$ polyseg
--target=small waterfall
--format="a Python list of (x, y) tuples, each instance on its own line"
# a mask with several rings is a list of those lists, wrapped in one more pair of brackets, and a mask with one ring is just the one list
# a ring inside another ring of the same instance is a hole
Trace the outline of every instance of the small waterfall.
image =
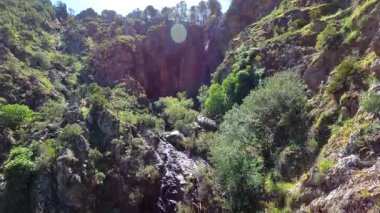
[(160, 195), (158, 203), (158, 207), (160, 212), (171, 213), (176, 211), (176, 207), (178, 202), (184, 200), (185, 190), (188, 183), (188, 179), (195, 176), (198, 170), (197, 161), (190, 158), (185, 154), (177, 150), (169, 143), (165, 141), (161, 140), (156, 150), (163, 164), (164, 174), (161, 180), (161, 184)]

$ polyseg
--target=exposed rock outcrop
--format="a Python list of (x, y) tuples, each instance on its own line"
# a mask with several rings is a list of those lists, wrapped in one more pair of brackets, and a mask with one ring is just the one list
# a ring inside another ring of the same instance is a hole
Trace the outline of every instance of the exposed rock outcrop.
[(297, 206), (301, 204), (305, 206), (302, 209), (313, 212), (366, 212), (375, 210), (380, 198), (379, 190), (379, 183), (377, 175), (379, 164), (378, 157), (380, 154), (378, 134), (374, 131), (366, 131), (366, 129), (370, 129), (374, 127), (378, 121), (370, 117), (361, 117), (355, 119), (353, 130), (347, 139), (344, 135), (349, 127), (341, 127), (337, 134), (326, 146), (322, 151), (318, 165), (311, 169), (306, 178), (301, 181), (301, 184), (297, 190), (300, 194), (297, 202), (293, 203)]
[[(200, 86), (210, 81), (210, 75), (222, 60), (231, 38), (247, 25), (267, 14), (281, 2), (277, 0), (269, 1), (258, 1), (254, 0), (244, 1), (237, 0), (232, 2), (231, 7), (226, 16), (222, 19), (216, 20), (215, 25), (206, 30), (204, 27), (189, 24), (185, 25), (187, 35), (186, 40), (182, 43), (176, 43), (171, 36), (171, 29), (174, 23), (168, 22), (155, 28), (149, 29), (145, 38), (131, 37), (127, 39), (116, 39), (116, 41), (104, 45), (94, 52), (90, 64), (90, 73), (94, 75), (94, 80), (101, 85), (115, 85), (130, 77), (137, 80), (145, 89), (149, 98), (157, 98), (163, 96), (174, 95), (180, 91), (184, 91), (190, 96), (195, 96)], [(92, 12), (87, 10), (86, 14)], [(256, 8), (254, 11), (250, 8)]]
[(173, 24), (167, 25), (163, 25), (149, 31), (145, 39), (139, 39), (131, 37), (127, 37), (121, 38), (102, 47), (94, 53), (91, 63), (92, 71), (95, 81), (102, 85), (114, 85), (121, 82), (130, 76), (138, 81), (145, 89), (149, 97), (153, 98), (157, 98), (162, 96), (173, 95), (180, 91), (184, 91), (191, 96), (195, 95), (198, 89), (206, 80), (209, 74), (206, 69), (205, 36), (204, 28), (193, 25), (187, 25), (187, 39), (182, 43), (176, 43), (171, 36), (171, 28)]
[(174, 131), (170, 132), (164, 133), (163, 138), (178, 150), (179, 150), (183, 151), (185, 147), (184, 147), (182, 143), (185, 140), (185, 136), (178, 131)]
[(217, 131), (218, 129), (218, 124), (213, 120), (209, 118), (202, 116), (198, 116), (197, 121), (197, 122), (201, 128), (207, 131)]
[(254, 0), (233, 0), (229, 9), (226, 15), (226, 21), (231, 35), (234, 36), (240, 32), (243, 28), (256, 21), (261, 17), (268, 14), (276, 7), (280, 4), (281, 0), (266, 0), (262, 1)]
[[(160, 141), (159, 146), (158, 144), (157, 152), (161, 159), (163, 164), (163, 177), (161, 181), (161, 185), (160, 194), (158, 205), (160, 212), (177, 212), (179, 202), (187, 203), (194, 207), (201, 208), (200, 200), (197, 195), (187, 191), (192, 185), (196, 187), (191, 181), (198, 182), (196, 175), (199, 173), (198, 166), (207, 166), (207, 163), (201, 160), (197, 159), (194, 160), (190, 158), (183, 153), (177, 150), (170, 144), (164, 141)], [(197, 189), (192, 189), (193, 191)]]

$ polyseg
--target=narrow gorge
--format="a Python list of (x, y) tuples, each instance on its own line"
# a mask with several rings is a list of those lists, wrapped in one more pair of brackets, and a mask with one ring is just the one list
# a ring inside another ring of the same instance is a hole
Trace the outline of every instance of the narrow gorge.
[[(143, 0), (144, 7), (124, 14), (111, 10), (99, 11), (99, 3), (105, 8), (115, 3), (98, 0), (88, 3), (91, 7), (81, 11), (72, 10), (73, 1), (27, 0), (0, 0), (0, 212), (10, 213), (47, 212), (125, 212), (192, 213), (221, 212), (380, 212), (380, 206), (380, 0), (282, 0), (180, 1), (166, 7), (159, 1), (152, 5)], [(117, 3), (120, 8), (138, 4), (126, 1)]]

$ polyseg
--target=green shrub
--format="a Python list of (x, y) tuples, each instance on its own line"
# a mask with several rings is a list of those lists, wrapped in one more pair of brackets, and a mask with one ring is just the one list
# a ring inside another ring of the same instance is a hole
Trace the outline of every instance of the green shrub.
[(193, 135), (189, 137), (186, 137), (182, 142), (181, 140), (181, 144), (186, 151), (193, 151), (195, 147), (196, 139), (194, 135)]
[(134, 45), (135, 40), (136, 39), (131, 36), (123, 35), (119, 36), (118, 36), (116, 40), (119, 42), (124, 43), (131, 45)]
[(309, 14), (312, 20), (318, 20), (319, 17), (321, 17), (321, 10), (320, 8), (316, 8), (311, 10), (310, 9)]
[(338, 31), (336, 27), (332, 25), (328, 25), (318, 36), (317, 39), (316, 48), (320, 50), (324, 49), (325, 48), (332, 48), (337, 47), (342, 43), (343, 39), (343, 37), (341, 33), (339, 32)]
[(204, 85), (202, 86), (201, 86), (198, 92), (198, 94), (197, 98), (200, 103), (202, 108), (205, 108), (205, 104), (208, 96), (209, 94), (209, 87)]
[[(224, 209), (222, 205), (226, 202), (225, 201), (221, 196), (220, 186), (219, 185), (215, 179), (215, 176), (212, 169), (207, 167), (206, 166), (202, 164), (198, 164), (198, 170), (196, 174), (196, 175), (198, 187), (197, 193), (200, 200), (205, 209), (209, 210), (211, 212), (225, 212), (221, 209)], [(190, 192), (191, 194), (191, 189)]]
[(56, 101), (50, 100), (44, 104), (40, 110), (39, 109), (38, 116), (39, 120), (43, 121), (43, 120), (51, 122), (57, 121), (57, 120), (61, 119), (62, 116), (66, 105), (63, 100)]
[(78, 124), (69, 124), (71, 125), (67, 125), (64, 129), (63, 127), (62, 133), (59, 135), (59, 139), (63, 141), (68, 142), (75, 140), (82, 135), (83, 131), (80, 125)]
[(152, 165), (147, 165), (144, 167), (140, 167), (138, 172), (136, 173), (136, 177), (141, 180), (144, 181), (148, 181), (152, 184), (156, 183), (159, 180), (160, 176), (159, 170), (154, 166)]
[(193, 207), (187, 204), (185, 204), (181, 202), (179, 202), (177, 206), (177, 213), (193, 213), (195, 211)]
[(238, 140), (232, 141), (228, 141), (224, 138), (222, 138), (218, 141), (218, 145), (213, 146), (211, 152), (212, 156), (211, 160), (214, 166), (218, 180), (223, 190), (226, 194), (226, 198), (228, 199), (228, 203), (233, 212), (242, 212), (249, 211), (249, 209), (256, 208), (258, 204), (258, 198), (262, 195), (264, 182), (263, 171), (263, 162), (261, 158), (247, 153), (242, 143)]
[(271, 175), (268, 175), (265, 179), (265, 190), (269, 193), (277, 195), (282, 194), (280, 195), (285, 195), (294, 185), (293, 183), (283, 182), (277, 182), (272, 179)]
[(39, 156), (37, 159), (37, 163), (39, 167), (49, 167), (51, 164), (56, 158), (57, 157), (56, 148), (53, 140), (47, 140), (38, 145)]
[(20, 36), (18, 32), (15, 28), (14, 26), (7, 24), (1, 27), (0, 26), (0, 30), (2, 33), (1, 37), (4, 41), (5, 42), (9, 44), (17, 44), (19, 42), (20, 38)]
[(164, 121), (160, 118), (158, 118), (152, 114), (144, 113), (142, 114), (137, 114), (136, 117), (137, 122), (132, 124), (136, 125), (137, 128), (142, 129), (153, 129), (157, 131), (163, 130), (164, 128)]
[(93, 104), (94, 107), (102, 107), (106, 105), (107, 103), (107, 102), (106, 98), (99, 93), (96, 93), (90, 96), (90, 100), (91, 104)]
[(165, 117), (172, 126), (182, 132), (186, 132), (190, 129), (192, 124), (196, 119), (198, 115), (198, 112), (192, 109), (194, 107), (194, 103), (191, 99), (187, 99), (183, 93), (178, 93), (177, 97), (176, 98), (172, 97), (161, 98), (157, 104), (158, 105), (163, 105), (164, 108), (163, 113)]
[(104, 156), (103, 155), (99, 150), (95, 148), (96, 149), (90, 149), (89, 152), (89, 158), (91, 162), (95, 165), (99, 164), (101, 160), (102, 160)]
[(327, 83), (326, 90), (328, 93), (333, 94), (341, 90), (346, 90), (352, 84), (359, 84), (359, 85), (364, 83), (364, 79), (368, 77), (366, 73), (361, 70), (361, 68), (358, 63), (354, 60), (350, 59), (346, 59), (331, 72), (330, 76)]
[(90, 112), (90, 108), (83, 106), (82, 108), (81, 106), (81, 110), (80, 108), (83, 118), (87, 118), (89, 116)]
[(277, 74), (270, 78), (261, 86), (244, 99), (243, 104), (239, 107), (235, 107), (226, 114), (220, 128), (220, 133), (214, 141), (218, 141), (211, 146), (211, 161), (215, 167), (217, 176), (221, 186), (227, 194), (228, 201), (231, 206), (233, 211), (242, 211), (255, 208), (264, 190), (264, 179), (265, 175), (263, 166), (266, 165), (266, 170), (270, 170), (274, 165), (275, 161), (282, 149), (294, 141), (300, 142), (306, 140), (306, 112), (307, 98), (304, 89), (304, 85), (297, 73), (287, 71)]
[(1, 106), (7, 104), (7, 100), (5, 98), (1, 97), (0, 98), (0, 109), (1, 107)]
[(212, 145), (215, 141), (216, 144), (215, 137), (216, 139), (216, 133), (212, 132), (204, 132), (206, 133), (201, 133), (196, 141), (195, 146), (196, 152), (201, 155), (207, 158), (210, 154), (210, 149)]
[(211, 116), (212, 117), (218, 117), (224, 114), (228, 109), (228, 102), (226, 94), (224, 93), (222, 87), (217, 83), (213, 83), (215, 84), (212, 84), (209, 90), (209, 94), (207, 100), (206, 98), (205, 107), (207, 115)]
[(33, 67), (49, 68), (51, 65), (50, 59), (47, 55), (47, 53), (39, 52), (38, 52), (33, 56), (32, 61), (34, 63), (30, 65)]
[(30, 209), (30, 200), (31, 182), (31, 178), (35, 170), (35, 164), (32, 160), (33, 153), (30, 149), (22, 147), (16, 147), (12, 149), (8, 158), (4, 165), (4, 176), (7, 182), (5, 191), (6, 205), (7, 212), (28, 212)]
[(248, 95), (251, 89), (253, 89), (259, 85), (264, 77), (264, 70), (260, 69), (252, 69), (250, 65), (244, 65), (242, 70), (240, 65), (235, 64), (233, 72), (223, 81), (221, 85), (217, 83), (212, 84), (208, 92), (207, 100), (206, 98), (205, 102), (205, 106), (206, 114), (211, 117), (218, 118), (224, 115), (235, 103), (240, 104), (244, 98)]
[(97, 170), (95, 172), (94, 178), (97, 184), (103, 184), (104, 180), (105, 180), (106, 176), (104, 173)]
[(303, 141), (299, 138), (304, 138), (304, 132), (306, 113), (307, 98), (304, 90), (305, 86), (297, 73), (287, 71), (275, 75), (268, 80), (265, 85), (252, 92), (244, 101), (240, 109), (244, 113), (242, 120), (248, 116), (253, 118), (252, 125), (258, 126), (254, 132), (258, 131), (259, 138), (263, 138), (265, 142), (269, 142), (263, 133), (267, 132), (274, 136), (275, 135), (280, 138), (272, 138), (274, 143), (282, 143), (285, 139), (289, 140), (286, 142), (295, 141)]
[(14, 105), (5, 105), (0, 107), (0, 124), (3, 126), (11, 128), (16, 128), (21, 125), (25, 124), (32, 121), (33, 119), (33, 112), (28, 106), (16, 104), (12, 104)]
[(328, 172), (335, 166), (335, 162), (330, 159), (323, 159), (323, 161), (322, 159), (320, 163), (319, 161), (318, 167), (318, 171), (324, 174)]
[(362, 109), (367, 112), (369, 113), (380, 114), (380, 97), (377, 93), (373, 92), (369, 92), (363, 99), (361, 102)]
[(288, 25), (288, 31), (294, 31), (301, 28), (309, 23), (304, 19), (296, 19), (294, 20), (290, 20), (287, 25)]

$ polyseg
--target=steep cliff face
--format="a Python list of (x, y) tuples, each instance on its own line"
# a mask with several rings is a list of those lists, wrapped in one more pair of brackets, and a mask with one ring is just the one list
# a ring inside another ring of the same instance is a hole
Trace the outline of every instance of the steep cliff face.
[[(116, 85), (129, 77), (137, 80), (145, 89), (148, 96), (154, 99), (160, 97), (173, 95), (182, 90), (191, 96), (196, 95), (198, 88), (204, 83), (208, 77), (205, 44), (205, 33), (203, 27), (193, 26), (187, 26), (187, 39), (182, 43), (176, 43), (172, 38), (170, 33), (172, 25), (166, 25), (150, 30), (145, 38), (137, 38), (129, 37), (119, 38), (94, 51), (90, 64), (91, 68), (91, 72), (94, 76), (94, 80), (101, 85)], [(207, 56), (212, 58), (212, 54)]]
[(192, 96), (196, 95), (198, 89), (203, 82), (208, 78), (207, 65), (207, 57), (213, 58), (213, 55), (206, 56), (205, 43), (205, 32), (203, 27), (192, 25), (185, 26), (187, 37), (183, 43), (177, 43), (172, 39), (171, 30), (174, 24), (162, 25), (150, 30), (145, 38), (121, 37), (113, 41), (94, 51), (91, 61), (91, 71), (94, 75), (94, 80), (102, 85), (115, 85), (120, 82), (128, 76), (130, 76), (138, 81), (145, 89), (149, 97), (154, 98), (165, 96), (173, 95), (180, 91), (185, 91), (188, 95)]
[[(378, 25), (377, 21), (378, 17), (374, 8), (375, 4), (364, 5), (361, 9), (361, 14), (352, 14), (349, 21), (343, 19), (355, 11), (354, 7), (363, 1), (338, 1), (334, 2), (326, 1), (296, 1), (292, 3), (282, 2), (278, 9), (271, 11), (271, 14), (252, 24), (240, 33), (233, 39), (230, 50), (226, 54), (226, 56), (213, 75), (213, 81), (217, 82), (221, 82), (233, 71), (233, 65), (238, 65), (242, 60), (238, 57), (249, 57), (247, 65), (254, 67), (264, 67), (269, 74), (290, 68), (296, 70), (302, 74), (310, 89), (315, 92), (318, 88), (321, 82), (326, 82), (329, 74), (345, 57), (345, 55), (350, 54), (350, 50), (355, 49), (362, 56), (369, 47), (371, 40), (376, 34)], [(323, 39), (329, 40), (322, 44), (328, 47), (323, 49), (318, 42)], [(348, 38), (350, 36), (358, 36), (357, 34), (363, 35), (363, 39)], [(365, 12), (368, 12), (368, 19), (363, 17)], [(334, 21), (338, 21), (338, 23), (330, 24)], [(349, 22), (352, 26), (347, 27)], [(351, 39), (354, 41), (349, 41), (346, 39)]]
[[(94, 80), (102, 85), (115, 85), (128, 75), (134, 78), (144, 87), (149, 97), (156, 98), (163, 96), (174, 95), (180, 91), (184, 91), (191, 96), (195, 96), (200, 86), (206, 84), (210, 81), (210, 75), (224, 58), (225, 51), (228, 47), (231, 37), (235, 35), (242, 29), (250, 23), (269, 13), (272, 9), (279, 5), (279, 1), (255, 1), (233, 1), (229, 10), (223, 18), (216, 19), (214, 24), (207, 29), (201, 26), (186, 24), (185, 27), (187, 35), (186, 40), (181, 43), (177, 43), (172, 39), (171, 30), (175, 23), (167, 22), (148, 30), (145, 36), (140, 38), (133, 36), (133, 42), (132, 40), (126, 45), (121, 44), (121, 39), (111, 42), (94, 51), (91, 61), (90, 73), (94, 74)], [(254, 11), (250, 8), (256, 8)], [(86, 15), (82, 13), (81, 17)]]
[(233, 0), (229, 9), (226, 14), (226, 20), (228, 27), (230, 35), (234, 36), (236, 35), (247, 26), (256, 21), (262, 17), (270, 13), (275, 7), (279, 6), (281, 0), (271, 0), (267, 1), (253, 0)]
[[(67, 15), (66, 7), (61, 5), (56, 7), (46, 0), (4, 0), (0, 6), (0, 212), (32, 211), (43, 212), (234, 212), (250, 211), (288, 212), (378, 212), (380, 204), (380, 184), (378, 176), (380, 169), (380, 0), (283, 0), (234, 0), (226, 15), (210, 20), (210, 24), (198, 25), (185, 20), (181, 25), (187, 31), (184, 41), (176, 42), (171, 33), (176, 21), (147, 11), (122, 17), (111, 11), (106, 11), (99, 15), (89, 8), (76, 16)], [(208, 92), (199, 94), (203, 108), (213, 94), (212, 106), (223, 112), (213, 120), (196, 111), (193, 101), (180, 94), (176, 97), (167, 97), (183, 91), (193, 98), (202, 84), (207, 84), (212, 80), (213, 84)], [(278, 81), (265, 79), (285, 70), (295, 71), (276, 76)], [(226, 111), (236, 104), (240, 104), (224, 116)], [(243, 100), (250, 93), (254, 98)], [(288, 87), (277, 87), (280, 83)]]

